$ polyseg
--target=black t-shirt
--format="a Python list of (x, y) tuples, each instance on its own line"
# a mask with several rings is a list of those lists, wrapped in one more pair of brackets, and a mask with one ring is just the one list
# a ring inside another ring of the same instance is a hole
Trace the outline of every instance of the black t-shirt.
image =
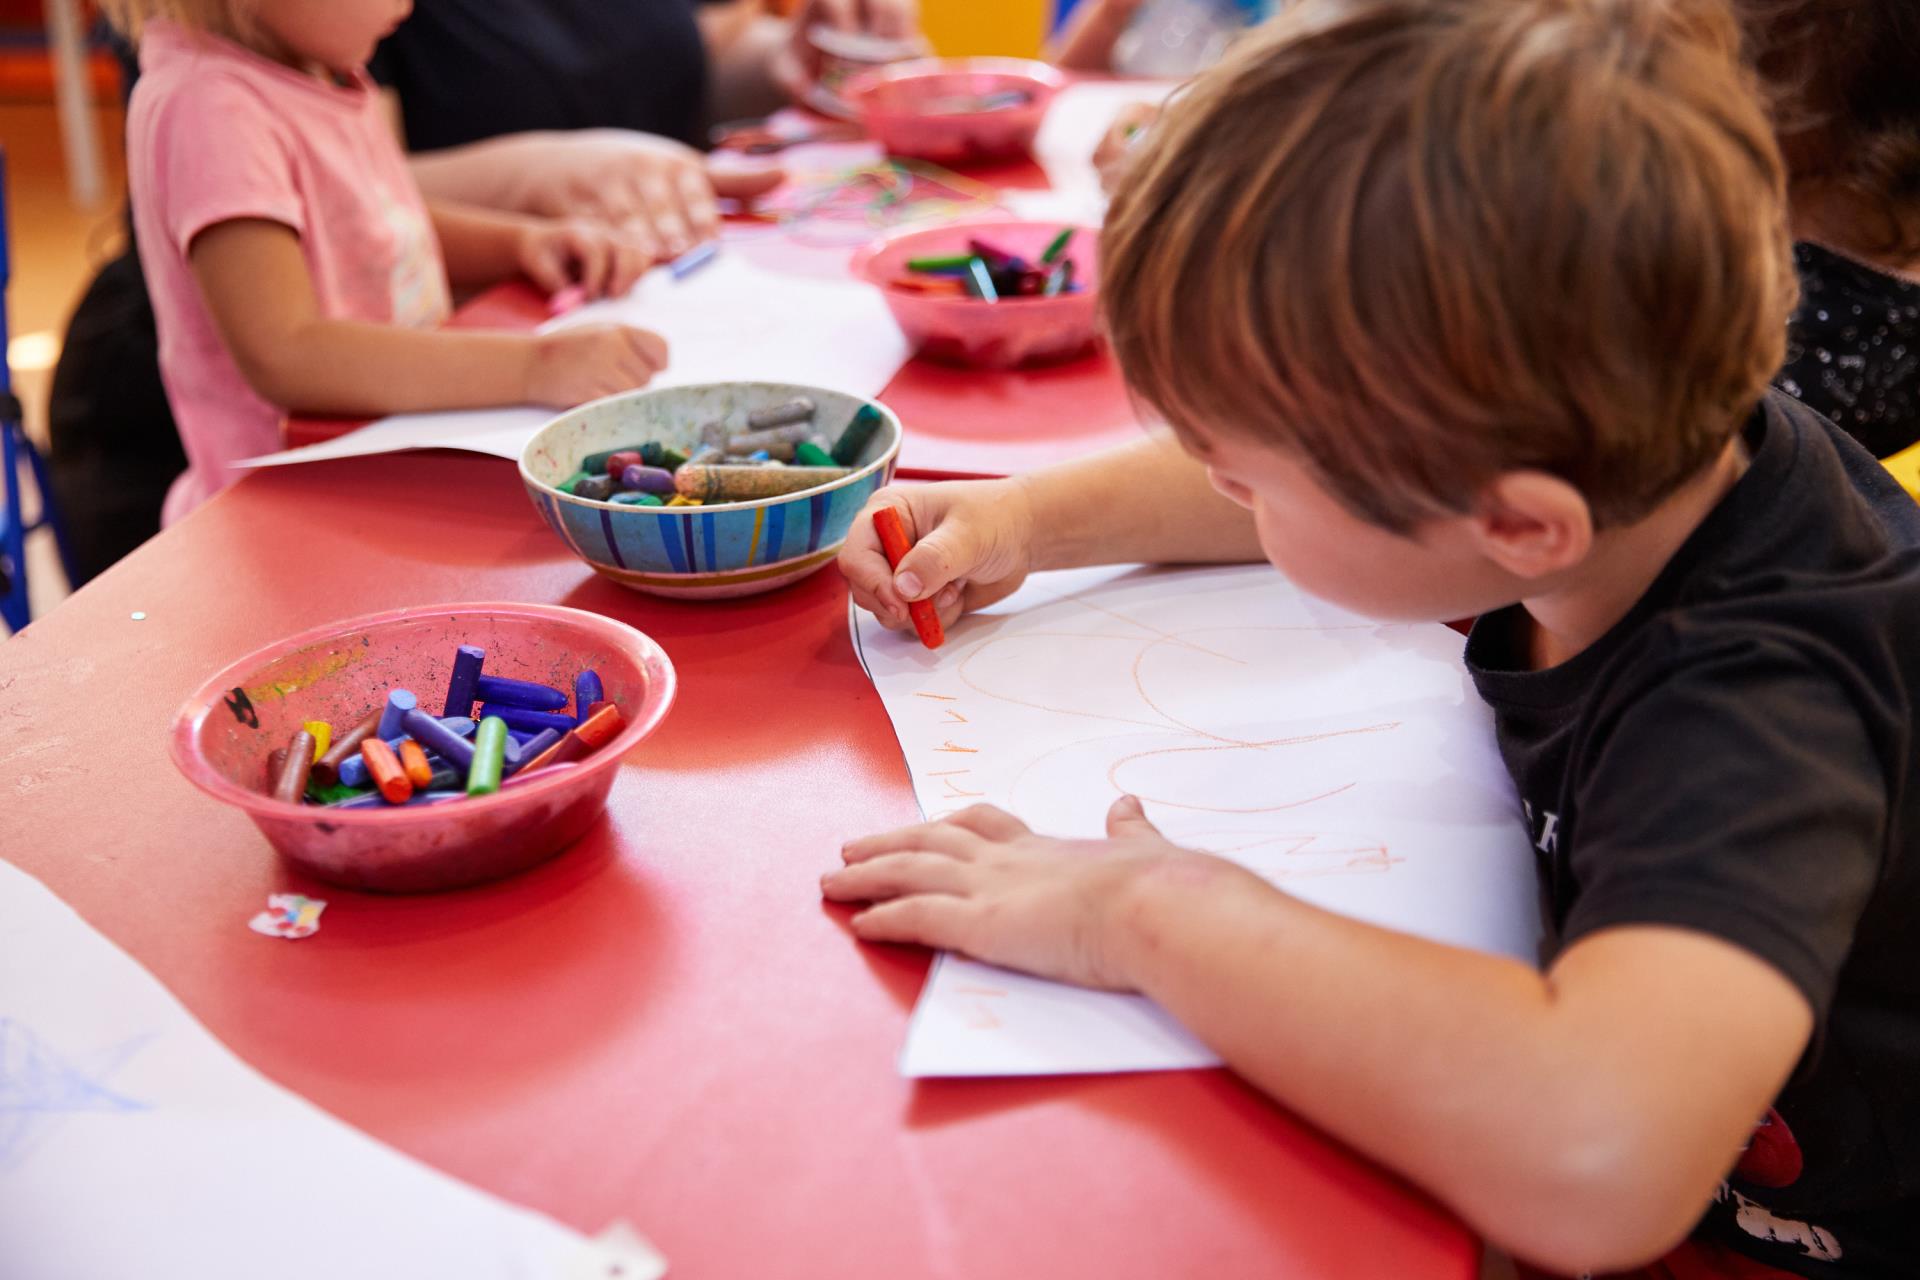
[(398, 90), (409, 150), (427, 151), (528, 130), (619, 126), (693, 142), (703, 112), (706, 87), (705, 50), (695, 18), (699, 0), (418, 0), (412, 15), (377, 48), (370, 69), (375, 79)]
[(1828, 417), (1877, 457), (1886, 458), (1920, 441), (1920, 284), (1896, 278), (1814, 244), (1800, 242), (1793, 251), (1803, 296), (1789, 323), (1786, 358), (1775, 384)]
[(1920, 509), (1855, 442), (1793, 399), (1771, 392), (1746, 428), (1752, 463), (1628, 615), (1588, 650), (1551, 669), (1527, 671), (1524, 618), (1516, 607), (1485, 616), (1474, 628), (1466, 654), (1478, 688), (1495, 712), (1500, 749), (1523, 797), (1543, 874), (1554, 950), (1609, 926), (1660, 923), (1727, 939), (1775, 967), (1803, 992), (1816, 1014), (1814, 1042), (1704, 1221), (1701, 1231), (1777, 1268), (1816, 1278), (1920, 1275), (1920, 785), (1916, 785), (1916, 700), (1920, 700)]

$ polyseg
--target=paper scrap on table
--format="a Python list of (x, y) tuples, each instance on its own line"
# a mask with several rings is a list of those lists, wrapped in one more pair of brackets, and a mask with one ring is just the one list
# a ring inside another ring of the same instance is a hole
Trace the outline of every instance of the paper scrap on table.
[(299, 939), (311, 936), (318, 931), (320, 915), (327, 905), (327, 901), (296, 894), (273, 894), (268, 897), (268, 908), (249, 919), (249, 928), (264, 935), (289, 939)]
[[(1131, 792), (1171, 842), (1228, 857), (1305, 900), (1361, 920), (1446, 942), (1533, 961), (1541, 929), (1533, 854), (1512, 786), (1495, 748), (1490, 715), (1464, 671), (1461, 636), (1441, 625), (1380, 625), (1304, 595), (1265, 565), (1184, 569), (1110, 568), (1034, 574), (1014, 596), (956, 625), (937, 653), (853, 610), (854, 642), (898, 733), (921, 808), (933, 820), (980, 802), (1004, 807), (1044, 834), (1098, 838), (1111, 802)], [(1143, 997), (1088, 991), (941, 954), (914, 1010), (900, 1066), (906, 1076), (1084, 1073), (1202, 1067), (1219, 1060), (1171, 1016)]]
[[(862, 283), (787, 275), (755, 266), (743, 253), (722, 250), (713, 262), (676, 281), (665, 267), (648, 272), (627, 296), (589, 304), (541, 327), (541, 333), (593, 323), (625, 323), (661, 333), (669, 343), (669, 366), (647, 384), (649, 389), (717, 382), (754, 381), (800, 383), (871, 398), (884, 388), (908, 357), (909, 349), (878, 291)], [(517, 459), (532, 436), (561, 411), (531, 406), (400, 415), (385, 418), (330, 441), (246, 460), (241, 467), (281, 465), (422, 448), (452, 448)]]
[(464, 1280), (558, 1280), (659, 1275), (629, 1262), (645, 1258), (621, 1237), (596, 1242), (541, 1214), (502, 1201), (381, 1144), (258, 1074), (217, 1041), (156, 979), (27, 873), (0, 862), (0, 1204), (5, 1206), (0, 1257), (7, 1280), (65, 1280), (70, 1277), (185, 1276), (216, 1280), (272, 1274), (278, 1280), (404, 1280), (457, 1276)]
[(1046, 173), (1052, 192), (1009, 194), (1004, 199), (1023, 216), (1047, 216), (1026, 211), (1038, 196), (1049, 197), (1060, 210), (1082, 220), (1098, 222), (1106, 204), (1091, 156), (1122, 108), (1136, 104), (1162, 104), (1183, 82), (1167, 80), (1118, 80), (1080, 83), (1066, 87), (1053, 100), (1034, 142), (1034, 157)]

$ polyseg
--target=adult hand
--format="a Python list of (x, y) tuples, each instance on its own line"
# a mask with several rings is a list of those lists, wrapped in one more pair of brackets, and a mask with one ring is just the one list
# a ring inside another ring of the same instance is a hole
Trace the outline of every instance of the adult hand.
[(652, 262), (675, 257), (716, 234), (719, 224), (718, 198), (750, 199), (777, 187), (786, 175), (777, 165), (752, 166), (730, 161), (724, 169), (710, 169), (701, 153), (672, 140), (626, 130), (595, 129), (550, 136), (537, 154), (527, 157), (521, 179), (527, 191), (526, 209), (552, 218), (587, 217), (613, 227)]
[(1016, 817), (992, 806), (975, 806), (941, 821), (854, 840), (842, 849), (845, 866), (822, 876), (822, 891), (829, 900), (872, 904), (851, 918), (853, 931), (864, 940), (918, 944), (957, 951), (983, 961), (1089, 987), (1131, 991), (1137, 984), (1126, 963), (1129, 897), (1162, 876), (1242, 877), (1259, 887), (1258, 878), (1224, 860), (1178, 848), (1159, 834), (1134, 796), (1122, 796), (1107, 814), (1107, 840), (1067, 840), (1038, 836)]

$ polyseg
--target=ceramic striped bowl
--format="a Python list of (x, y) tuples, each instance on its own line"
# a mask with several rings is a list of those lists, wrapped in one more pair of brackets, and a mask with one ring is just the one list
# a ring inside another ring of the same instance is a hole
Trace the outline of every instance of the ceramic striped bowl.
[(733, 431), (744, 430), (747, 414), (801, 397), (812, 399), (823, 434), (834, 440), (866, 399), (800, 384), (726, 383), (635, 391), (592, 402), (565, 413), (544, 426), (524, 450), (519, 465), (523, 485), (540, 516), (565, 544), (602, 576), (643, 592), (681, 598), (717, 598), (749, 595), (787, 585), (833, 560), (855, 517), (875, 490), (891, 479), (901, 442), (901, 425), (892, 411), (876, 404), (884, 420), (848, 476), (819, 488), (774, 498), (682, 508), (628, 506), (576, 497), (558, 489), (588, 454), (653, 440), (691, 454), (704, 424), (720, 419)]

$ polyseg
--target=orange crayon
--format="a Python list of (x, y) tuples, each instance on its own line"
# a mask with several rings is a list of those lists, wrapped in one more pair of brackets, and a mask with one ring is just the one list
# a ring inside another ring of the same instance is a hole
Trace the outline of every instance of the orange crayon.
[[(891, 506), (882, 506), (874, 512), (873, 523), (890, 566), (896, 569), (911, 547), (898, 510)], [(911, 619), (922, 643), (929, 649), (936, 649), (944, 643), (944, 630), (931, 600), (911, 601), (908, 606)]]

